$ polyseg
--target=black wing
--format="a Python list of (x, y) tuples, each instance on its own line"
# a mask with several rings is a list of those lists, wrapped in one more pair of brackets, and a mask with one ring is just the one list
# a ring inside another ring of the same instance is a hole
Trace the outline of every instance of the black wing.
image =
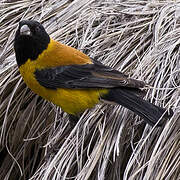
[(126, 87), (139, 88), (144, 87), (145, 83), (141, 81), (133, 79), (128, 78), (127, 76), (120, 72), (104, 65), (98, 62), (94, 61), (94, 64), (76, 65), (61, 66), (53, 68), (51, 68), (40, 70), (36, 70), (35, 72), (35, 76), (38, 82), (43, 86), (51, 89), (64, 88), (85, 89), (88, 88), (105, 88), (122, 87)]

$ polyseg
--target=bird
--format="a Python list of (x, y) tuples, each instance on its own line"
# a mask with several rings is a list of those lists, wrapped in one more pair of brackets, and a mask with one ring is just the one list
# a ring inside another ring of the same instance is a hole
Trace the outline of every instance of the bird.
[(101, 102), (120, 105), (132, 111), (143, 119), (147, 123), (153, 127), (156, 123), (159, 127), (164, 123), (158, 119), (169, 118), (174, 114), (172, 110), (167, 111), (166, 109), (155, 105), (143, 99), (139, 94), (146, 85), (147, 84), (143, 81), (128, 77), (127, 75), (100, 62), (96, 59), (88, 56), (79, 50), (61, 43), (51, 38), (46, 31), (42, 24), (34, 20), (21, 20), (15, 34), (14, 47), (16, 60), (21, 76), (28, 87), (36, 94), (62, 108), (62, 110), (70, 115), (72, 121), (77, 121), (81, 114), (86, 110), (94, 107)]

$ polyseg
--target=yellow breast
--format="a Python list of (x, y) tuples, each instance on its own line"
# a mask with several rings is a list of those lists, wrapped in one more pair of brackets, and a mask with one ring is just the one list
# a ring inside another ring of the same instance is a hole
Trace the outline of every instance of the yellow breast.
[[(89, 57), (78, 51), (74, 49), (69, 52), (73, 53), (71, 55), (67, 53), (61, 53), (61, 51), (55, 51), (56, 55), (57, 56), (53, 55), (54, 58), (52, 58), (53, 51), (55, 50), (54, 46), (59, 46), (55, 43), (50, 43), (48, 47), (48, 51), (46, 50), (45, 49), (41, 55), (40, 54), (37, 60), (32, 60), (28, 59), (28, 61), (24, 64), (19, 67), (20, 72), (25, 82), (30, 89), (40, 96), (48, 100), (61, 107), (67, 113), (75, 115), (80, 113), (87, 109), (94, 107), (99, 101), (100, 96), (107, 93), (109, 91), (105, 89), (86, 89), (82, 90), (70, 89), (61, 88), (54, 90), (46, 88), (40, 85), (36, 79), (34, 75), (34, 73), (37, 69), (41, 69), (63, 65), (73, 64), (74, 60), (73, 58), (78, 57), (79, 57), (80, 64), (91, 63), (91, 59), (87, 60)], [(64, 51), (68, 51), (66, 46), (65, 45), (61, 47)]]
[(21, 67), (20, 68), (20, 72), (25, 82), (29, 88), (37, 94), (45, 99), (50, 101), (55, 104), (59, 106), (66, 112), (70, 114), (76, 115), (86, 110), (87, 109), (94, 107), (99, 101), (100, 96), (107, 93), (109, 91), (105, 89), (97, 90), (99, 89), (93, 89), (81, 90), (71, 89), (59, 88), (55, 90), (49, 89), (46, 88), (40, 85), (36, 80), (33, 74), (33, 72), (29, 65), (29, 64), (33, 63), (32, 61), (28, 61), (28, 63), (27, 63)]

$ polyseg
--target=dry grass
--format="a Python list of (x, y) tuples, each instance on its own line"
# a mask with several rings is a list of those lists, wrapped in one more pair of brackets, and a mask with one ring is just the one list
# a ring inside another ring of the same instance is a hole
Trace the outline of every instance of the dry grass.
[[(92, 179), (107, 180), (111, 179), (116, 180), (122, 179), (127, 180), (153, 180), (168, 179), (175, 180), (180, 179), (180, 99), (179, 93), (180, 83), (180, 64), (179, 60), (180, 28), (180, 3), (173, 1), (156, 1), (129, 0), (125, 1), (107, 0), (94, 1), (90, 0), (64, 0), (58, 1), (54, 0), (48, 1), (42, 0), (8, 1), (2, 0), (0, 4), (0, 126), (0, 179), (13, 180), (34, 179), (47, 180), (72, 179), (83, 180)], [(151, 85), (147, 92), (146, 98), (158, 105), (168, 108), (172, 107), (175, 113), (173, 117), (168, 121), (164, 127), (157, 128), (146, 125), (136, 116), (131, 112), (119, 106), (99, 105), (95, 108), (84, 113), (78, 124), (74, 127), (70, 127), (67, 115), (53, 105), (43, 100), (31, 92), (22, 81), (16, 65), (13, 47), (13, 41), (18, 22), (22, 19), (35, 19), (43, 23), (51, 37), (81, 50), (90, 56), (131, 76), (145, 81)]]

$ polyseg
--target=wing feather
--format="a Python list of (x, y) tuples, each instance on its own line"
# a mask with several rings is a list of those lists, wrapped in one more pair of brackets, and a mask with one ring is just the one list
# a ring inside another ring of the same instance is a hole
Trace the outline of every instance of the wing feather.
[(127, 76), (120, 72), (104, 65), (98, 62), (94, 61), (94, 64), (76, 65), (61, 66), (53, 68), (49, 68), (40, 70), (36, 70), (34, 74), (38, 82), (43, 86), (51, 89), (64, 88), (85, 89), (88, 88), (107, 88), (122, 87), (141, 88), (145, 86), (145, 82), (129, 78)]

